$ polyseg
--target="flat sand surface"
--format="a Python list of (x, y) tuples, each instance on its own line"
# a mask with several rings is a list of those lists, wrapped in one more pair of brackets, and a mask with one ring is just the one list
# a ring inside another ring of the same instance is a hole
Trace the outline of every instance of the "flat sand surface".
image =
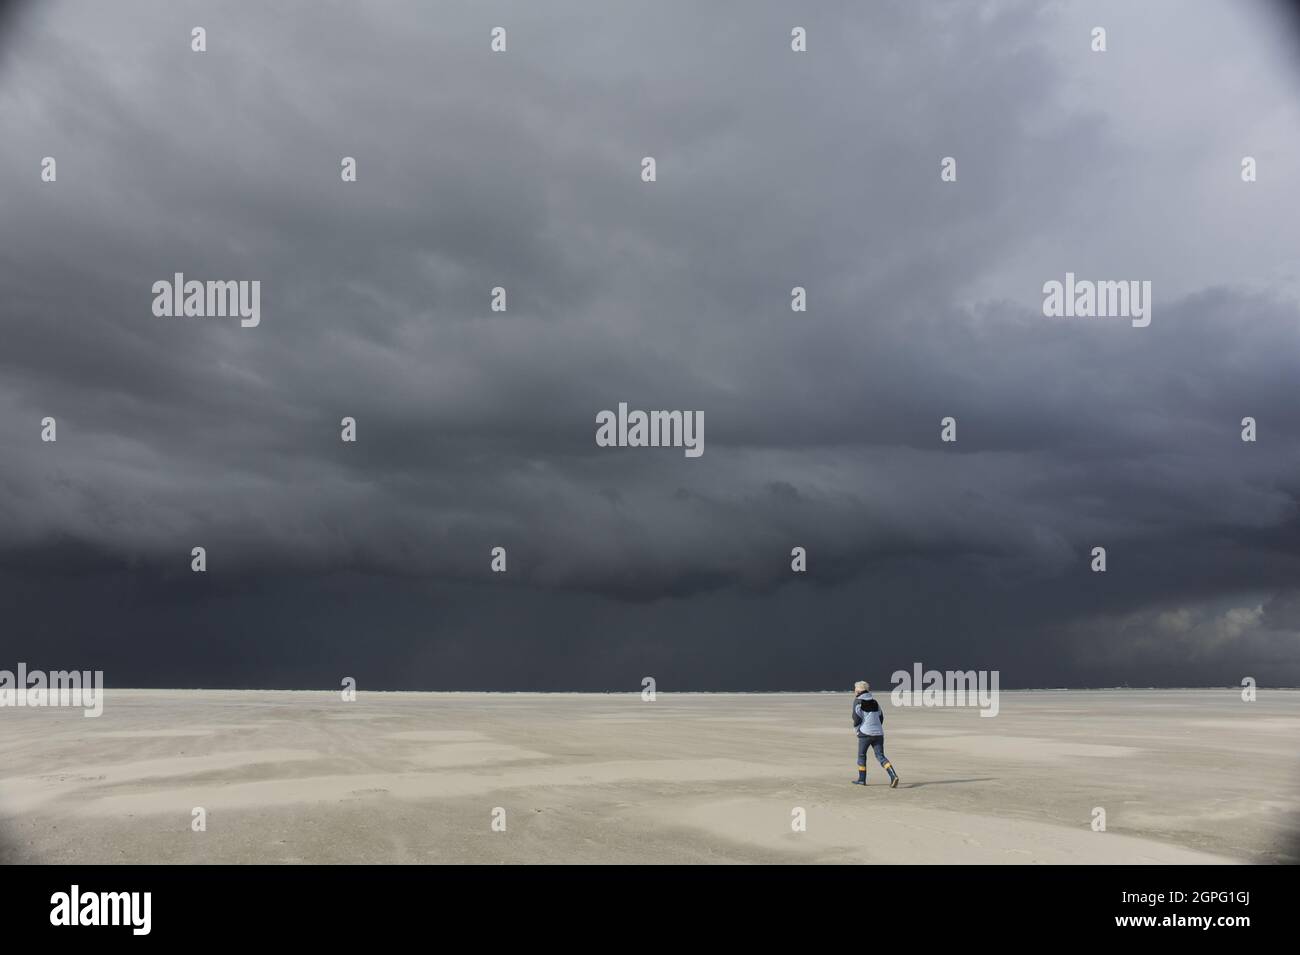
[[(997, 717), (962, 708), (895, 708), (885, 701), (887, 750), (903, 781), (895, 790), (872, 758), (867, 787), (854, 786), (856, 750), (849, 712), (852, 694), (661, 694), (651, 703), (634, 694), (365, 693), (346, 703), (334, 692), (109, 690), (99, 719), (72, 709), (0, 708), (0, 853), (6, 861), (100, 863), (1021, 863), (1188, 864), (1296, 861), (1300, 787), (1300, 691), (1262, 690), (1254, 703), (1226, 690), (1003, 692)], [(206, 832), (191, 828), (197, 806), (206, 812)], [(1092, 830), (1097, 807), (1105, 811), (1105, 831)]]

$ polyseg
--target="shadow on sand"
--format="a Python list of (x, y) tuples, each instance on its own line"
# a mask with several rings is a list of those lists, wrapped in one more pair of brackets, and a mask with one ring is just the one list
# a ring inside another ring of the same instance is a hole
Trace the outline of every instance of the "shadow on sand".
[(998, 777), (976, 777), (972, 778), (955, 779), (937, 780), (932, 780), (912, 783), (900, 782), (900, 788), (905, 789), (921, 788), (928, 786), (970, 783), (996, 780)]

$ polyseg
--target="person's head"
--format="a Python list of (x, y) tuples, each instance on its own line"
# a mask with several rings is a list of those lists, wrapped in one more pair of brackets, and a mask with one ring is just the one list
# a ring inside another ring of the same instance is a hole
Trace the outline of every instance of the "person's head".
[(870, 690), (870, 684), (866, 681), (857, 681), (854, 687), (855, 693), (862, 693)]

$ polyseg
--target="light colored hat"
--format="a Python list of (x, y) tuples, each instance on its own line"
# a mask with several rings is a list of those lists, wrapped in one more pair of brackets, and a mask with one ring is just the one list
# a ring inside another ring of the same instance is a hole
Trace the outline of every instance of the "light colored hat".
[(865, 681), (857, 681), (854, 686), (855, 692), (864, 692), (870, 689), (869, 683)]

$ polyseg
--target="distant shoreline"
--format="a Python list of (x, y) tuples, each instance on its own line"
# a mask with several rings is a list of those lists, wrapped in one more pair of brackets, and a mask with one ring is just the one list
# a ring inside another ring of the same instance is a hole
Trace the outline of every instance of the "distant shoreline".
[[(506, 690), (484, 689), (369, 689), (359, 685), (357, 693), (464, 695), (523, 695), (552, 696), (569, 695), (602, 696), (640, 695), (640, 689), (616, 690)], [(333, 693), (341, 691), (337, 687), (317, 688), (235, 687), (212, 686), (194, 687), (106, 687), (104, 692), (246, 692), (305, 693)], [(1110, 692), (1203, 691), (1241, 691), (1240, 685), (1223, 686), (1129, 687), (1056, 687), (1001, 689), (1001, 693)], [(698, 695), (703, 696), (731, 695), (744, 696), (771, 695), (852, 695), (852, 688), (827, 690), (657, 690), (657, 695), (676, 696)], [(1300, 688), (1295, 686), (1260, 686), (1256, 689), (1294, 691)], [(883, 687), (875, 692), (886, 694), (892, 691), (892, 687)]]

